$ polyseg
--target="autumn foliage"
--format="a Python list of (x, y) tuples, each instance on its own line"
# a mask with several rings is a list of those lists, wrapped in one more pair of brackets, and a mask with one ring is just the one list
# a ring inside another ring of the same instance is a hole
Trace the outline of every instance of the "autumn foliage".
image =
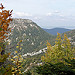
[(5, 53), (6, 46), (5, 42), (6, 44), (5, 40), (7, 40), (8, 34), (9, 31), (10, 33), (11, 29), (9, 28), (9, 24), (12, 20), (11, 16), (12, 18), (11, 14), (12, 16), (12, 9), (11, 11), (7, 10), (4, 10), (4, 7), (1, 3), (0, 5), (0, 75), (9, 75), (10, 74), (11, 75), (11, 67), (10, 69), (11, 65), (7, 64), (9, 65), (4, 64), (6, 63), (4, 62), (8, 63), (8, 61), (6, 61), (6, 60), (10, 54), (10, 53), (5, 54), (7, 53)]
[(47, 44), (47, 50), (44, 56), (41, 57), (41, 58), (43, 62), (43, 64), (39, 66), (36, 67), (36, 72), (40, 75), (75, 75), (75, 49), (72, 49), (70, 41), (65, 33), (63, 39), (61, 37), (60, 33), (57, 33), (57, 38), (56, 39), (55, 44), (56, 45), (52, 46), (51, 45), (48, 41)]
[[(12, 21), (11, 17), (12, 13), (12, 9), (11, 11), (7, 10), (4, 10), (4, 7), (1, 3), (0, 5), (0, 11), (1, 9), (0, 14), (0, 54), (1, 52), (0, 56), (2, 59), (2, 56), (5, 52), (5, 46), (6, 48), (5, 43), (5, 39), (6, 41), (8, 36), (7, 35), (10, 30), (9, 25), (10, 21)], [(2, 60), (5, 59), (4, 57)], [(10, 54), (9, 52), (8, 56)]]
[(57, 37), (55, 43), (54, 47), (53, 45), (52, 47), (48, 41), (47, 44), (47, 53), (46, 51), (45, 56), (42, 56), (42, 60), (45, 62), (51, 63), (50, 62), (54, 63), (63, 62), (65, 63), (64, 59), (68, 59), (66, 60), (71, 59), (75, 58), (74, 57), (73, 52), (74, 54), (74, 50), (71, 48), (71, 44), (70, 41), (67, 36), (68, 35), (64, 34), (64, 38), (62, 40), (60, 35), (61, 34), (57, 33)]
[(11, 17), (12, 13), (12, 9), (11, 11), (7, 10), (4, 10), (4, 8), (2, 4), (0, 4), (1, 5), (0, 8), (1, 12), (0, 13), (0, 41), (5, 39), (7, 36), (5, 36), (6, 33), (7, 35), (10, 30), (9, 25), (10, 21), (12, 21)]
[[(7, 10), (4, 10), (4, 7), (1, 3), (0, 5), (0, 11), (1, 9), (0, 16), (0, 75), (10, 75), (14, 74), (12, 75), (16, 74), (17, 75), (22, 74), (21, 69), (20, 71), (21, 67), (21, 63), (23, 60), (22, 55), (21, 57), (20, 52), (15, 51), (15, 54), (17, 54), (16, 57), (11, 55), (9, 54), (11, 53), (5, 53), (6, 47), (7, 46), (6, 42), (8, 39), (7, 40), (8, 34), (10, 31), (11, 33), (11, 28), (9, 28), (9, 24), (12, 20), (11, 16), (12, 18), (11, 14), (12, 16), (12, 9), (11, 11)], [(22, 41), (21, 39), (18, 44), (19, 44), (17, 47), (20, 49), (18, 50), (21, 50), (20, 46), (20, 41), (21, 43)], [(8, 58), (8, 59), (7, 60), (7, 58)]]

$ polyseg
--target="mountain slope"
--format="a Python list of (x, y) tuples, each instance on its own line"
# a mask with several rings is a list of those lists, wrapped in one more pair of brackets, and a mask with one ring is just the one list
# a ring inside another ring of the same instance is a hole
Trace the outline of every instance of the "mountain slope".
[(10, 47), (13, 46), (14, 46), (13, 51), (17, 49), (15, 48), (17, 43), (20, 41), (18, 40), (22, 40), (21, 47), (22, 45), (22, 49), (21, 52), (24, 53), (30, 52), (41, 49), (45, 47), (46, 47), (46, 41), (49, 40), (52, 44), (55, 39), (52, 39), (56, 37), (54, 36), (50, 34), (49, 34), (39, 27), (37, 24), (30, 20), (26, 19), (13, 19), (13, 20), (10, 25), (10, 26), (12, 29), (12, 31), (9, 35), (8, 41), (10, 42)]
[[(75, 29), (67, 32), (65, 32), (66, 35), (67, 33), (67, 35), (70, 40), (73, 46), (74, 45), (75, 47)], [(65, 33), (61, 34), (63, 37), (64, 34)]]
[(54, 28), (52, 29), (44, 29), (45, 31), (51, 34), (56, 35), (57, 35), (57, 31), (59, 33), (63, 33), (69, 31), (70, 31), (70, 29), (60, 28)]

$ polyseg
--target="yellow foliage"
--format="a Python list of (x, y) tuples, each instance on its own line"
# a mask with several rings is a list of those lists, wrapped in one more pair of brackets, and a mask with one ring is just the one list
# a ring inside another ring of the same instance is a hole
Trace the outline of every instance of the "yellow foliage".
[(15, 70), (14, 66), (13, 68), (12, 66), (12, 70)]
[(11, 61), (14, 61), (12, 58)]
[(16, 46), (16, 48), (19, 48), (19, 46)]
[(22, 42), (22, 40), (19, 41)]
[(15, 53), (18, 53), (16, 50)]
[(20, 50), (22, 49), (21, 47)]
[(21, 57), (21, 55), (18, 56)]
[(16, 56), (12, 57), (14, 58), (18, 58), (17, 54)]
[(68, 58), (72, 59), (73, 57), (73, 53), (74, 55), (75, 50), (71, 48), (71, 45), (69, 39), (68, 39), (66, 34), (64, 34), (64, 39), (62, 41), (60, 34), (58, 32), (57, 36), (58, 35), (56, 39), (55, 45), (53, 46), (52, 47), (48, 41), (47, 44), (47, 50), (45, 54), (46, 55), (41, 57), (42, 61), (47, 62), (55, 63), (60, 62), (64, 62), (65, 64), (64, 59), (70, 59)]

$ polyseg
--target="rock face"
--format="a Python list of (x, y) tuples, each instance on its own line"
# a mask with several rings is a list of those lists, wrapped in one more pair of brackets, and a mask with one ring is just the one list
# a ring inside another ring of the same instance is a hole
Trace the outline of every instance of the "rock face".
[(22, 40), (22, 42), (20, 46), (22, 47), (21, 52), (21, 53), (25, 53), (30, 52), (37, 50), (37, 51), (47, 46), (45, 45), (47, 44), (45, 44), (47, 40), (50, 40), (51, 44), (53, 41), (52, 39), (56, 37), (54, 36), (50, 34), (49, 34), (42, 29), (35, 23), (31, 20), (27, 19), (13, 19), (13, 20), (10, 24), (10, 26), (12, 29), (11, 33), (7, 34), (9, 35), (8, 40), (11, 48), (12, 45), (13, 46), (15, 47), (10, 49), (12, 50), (10, 51), (19, 50), (15, 48), (17, 47), (16, 46), (19, 41)]

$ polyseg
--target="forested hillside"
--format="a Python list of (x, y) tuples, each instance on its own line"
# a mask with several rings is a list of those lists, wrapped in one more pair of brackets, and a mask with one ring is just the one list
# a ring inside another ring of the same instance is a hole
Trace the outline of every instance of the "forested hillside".
[(14, 46), (13, 51), (14, 51), (19, 40), (22, 40), (21, 47), (22, 45), (22, 49), (21, 52), (24, 53), (31, 52), (37, 50), (39, 50), (47, 46), (46, 45), (47, 40), (50, 41), (51, 44), (53, 44), (54, 39), (55, 41), (55, 36), (54, 36), (50, 34), (49, 34), (42, 29), (35, 23), (32, 21), (28, 19), (13, 19), (13, 20), (10, 25), (10, 26), (12, 29), (10, 30), (12, 30), (10, 34), (9, 32), (9, 36), (8, 40), (11, 48), (12, 47)]

